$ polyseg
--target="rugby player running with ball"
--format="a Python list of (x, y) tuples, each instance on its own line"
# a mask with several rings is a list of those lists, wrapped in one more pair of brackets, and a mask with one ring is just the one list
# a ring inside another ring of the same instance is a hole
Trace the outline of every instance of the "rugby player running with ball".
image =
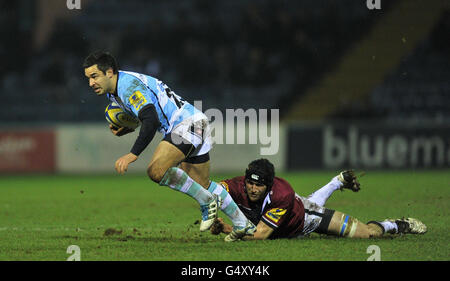
[[(118, 173), (123, 174), (127, 171), (129, 165), (134, 162), (153, 139), (157, 130), (165, 136), (155, 150), (147, 169), (147, 174), (151, 180), (163, 186), (168, 186), (193, 198), (199, 203), (202, 215), (202, 220), (200, 224), (200, 231), (205, 231), (209, 229), (217, 217), (217, 213), (219, 208), (233, 221), (233, 228), (225, 240), (229, 241), (245, 235), (252, 235), (256, 228), (243, 214), (229, 195), (225, 193), (218, 197), (207, 189), (214, 189), (218, 185), (209, 178), (210, 161), (209, 152), (212, 147), (212, 143), (209, 127), (209, 121), (206, 115), (176, 94), (163, 82), (148, 75), (132, 72), (119, 70), (115, 58), (107, 52), (94, 52), (85, 59), (83, 67), (90, 86), (98, 96), (106, 96), (111, 102), (115, 102), (127, 113), (140, 120), (141, 126), (138, 136), (130, 152), (119, 158), (115, 163), (115, 168)], [(121, 136), (129, 133), (134, 130), (123, 127), (115, 128), (110, 124), (110, 129), (114, 135)]]

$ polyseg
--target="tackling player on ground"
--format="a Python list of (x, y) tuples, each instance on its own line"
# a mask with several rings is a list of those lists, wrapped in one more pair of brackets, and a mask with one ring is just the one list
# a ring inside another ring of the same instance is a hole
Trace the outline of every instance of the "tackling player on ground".
[[(186, 194), (193, 198), (200, 204), (202, 215), (200, 230), (204, 231), (209, 229), (217, 216), (219, 206), (232, 221), (234, 225), (230, 235), (240, 237), (247, 234), (252, 234), (256, 228), (243, 214), (228, 194), (220, 197), (211, 193), (207, 188), (214, 188), (218, 185), (209, 179), (210, 158), (209, 154), (212, 144), (207, 116), (172, 91), (165, 83), (151, 76), (138, 73), (119, 70), (115, 58), (107, 52), (96, 52), (89, 55), (85, 60), (83, 66), (85, 75), (89, 81), (89, 85), (98, 96), (105, 95), (112, 102), (116, 102), (125, 112), (141, 120), (141, 127), (137, 138), (130, 152), (119, 158), (115, 163), (115, 168), (118, 173), (122, 174), (126, 172), (130, 163), (136, 161), (141, 153), (153, 139), (157, 130), (164, 134), (164, 138), (158, 145), (148, 166), (147, 171), (149, 178), (155, 182)], [(121, 136), (134, 131), (127, 128), (115, 128), (110, 124), (110, 129), (114, 135)]]
[[(305, 236), (312, 232), (337, 236), (353, 238), (366, 238), (379, 237), (386, 233), (403, 233), (422, 234), (426, 232), (426, 226), (418, 220), (413, 218), (378, 221), (371, 221), (365, 224), (353, 217), (341, 212), (324, 208), (325, 203), (334, 191), (338, 190), (349, 189), (355, 192), (360, 191), (360, 184), (352, 171), (344, 171), (332, 179), (329, 183), (305, 198), (296, 194), (288, 182), (281, 178), (275, 176), (274, 167), (266, 158), (253, 161), (249, 164), (244, 176), (237, 177), (223, 181), (218, 187), (219, 191), (227, 190), (247, 217), (258, 227), (253, 236), (244, 236), (243, 240), (257, 239), (296, 238)], [(211, 229), (211, 234), (229, 233), (227, 241), (236, 241), (242, 238), (231, 234), (232, 227), (219, 218), (215, 222)], [(215, 190), (210, 190), (214, 193), (220, 193)]]

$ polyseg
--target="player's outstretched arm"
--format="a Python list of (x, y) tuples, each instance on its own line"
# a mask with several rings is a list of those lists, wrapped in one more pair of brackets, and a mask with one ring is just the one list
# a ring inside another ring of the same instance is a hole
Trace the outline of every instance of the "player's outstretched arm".
[[(244, 240), (263, 240), (269, 238), (270, 236), (273, 232), (273, 228), (272, 228), (266, 224), (264, 222), (260, 221), (257, 226), (257, 229), (255, 233), (251, 236), (249, 235), (242, 238)], [(217, 235), (221, 233), (229, 234), (233, 230), (232, 226), (224, 222), (223, 219), (219, 218), (217, 219), (216, 219), (210, 230), (213, 235)]]
[(260, 221), (257, 226), (257, 229), (253, 236), (249, 236), (251, 235), (245, 236), (244, 235), (243, 240), (264, 240), (270, 237), (270, 236), (273, 232), (275, 230), (262, 221)]
[(232, 226), (224, 222), (222, 218), (217, 218), (210, 229), (211, 234), (216, 235), (223, 233), (228, 234), (232, 232)]

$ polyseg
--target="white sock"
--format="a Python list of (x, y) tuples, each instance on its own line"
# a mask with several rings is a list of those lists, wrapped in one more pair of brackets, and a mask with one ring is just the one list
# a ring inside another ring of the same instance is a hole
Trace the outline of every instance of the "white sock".
[(206, 189), (189, 177), (189, 175), (181, 169), (176, 167), (172, 167), (167, 170), (163, 178), (159, 184), (161, 185), (168, 186), (174, 190), (176, 190), (186, 194), (193, 198), (201, 205), (207, 204), (213, 200), (213, 195)]
[(386, 233), (392, 233), (394, 234), (398, 232), (398, 229), (397, 224), (386, 220), (387, 221), (380, 222), (380, 223), (384, 228)]
[(234, 226), (241, 227), (245, 227), (247, 222), (247, 218), (246, 217), (239, 208), (231, 196), (223, 186), (213, 181), (211, 181), (208, 191), (219, 196), (224, 200), (221, 206), (221, 210), (232, 220)]
[(317, 205), (324, 206), (329, 197), (331, 196), (333, 192), (339, 189), (343, 184), (339, 181), (337, 176), (336, 175), (329, 183), (313, 193), (307, 198), (308, 200), (313, 202), (317, 204)]

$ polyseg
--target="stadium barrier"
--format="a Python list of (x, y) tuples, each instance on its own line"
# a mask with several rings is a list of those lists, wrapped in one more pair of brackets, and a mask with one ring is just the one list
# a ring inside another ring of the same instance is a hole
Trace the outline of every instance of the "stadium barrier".
[(38, 172), (54, 172), (56, 169), (55, 159), (56, 155), (55, 144), (56, 140), (54, 130), (50, 128), (33, 129), (27, 128), (29, 129), (10, 129), (0, 131), (0, 172), (7, 173)]
[[(257, 143), (248, 134), (255, 131), (253, 125), (231, 127), (234, 129), (223, 130), (224, 136), (217, 136), (217, 132), (213, 132), (216, 141), (221, 139), (225, 141), (214, 144), (211, 154), (211, 173), (242, 172), (250, 161), (263, 157), (273, 162), (279, 172), (288, 170), (327, 169), (332, 170), (349, 168), (380, 169), (450, 168), (450, 125), (432, 126), (423, 125), (407, 126), (400, 124), (379, 124), (357, 123), (350, 125), (343, 123), (317, 123), (293, 124), (280, 124), (277, 137), (271, 140), (277, 144), (264, 142), (262, 137), (256, 137)], [(114, 137), (105, 124), (75, 124), (52, 127), (11, 129), (7, 128), (0, 131), (0, 173), (58, 172), (65, 173), (113, 173), (115, 161), (130, 150), (138, 132), (120, 137)], [(162, 135), (158, 133), (154, 140), (127, 172), (144, 172)], [(269, 155), (260, 155), (270, 145), (276, 153)], [(226, 134), (232, 134), (234, 141), (227, 140)]]
[[(105, 173), (114, 172), (114, 163), (121, 156), (129, 152), (135, 140), (137, 132), (120, 137), (113, 136), (105, 124), (96, 124), (92, 125), (67, 125), (56, 128), (57, 142), (57, 149), (56, 166), (58, 172), (69, 173)], [(254, 145), (248, 133), (257, 131), (256, 124), (244, 126), (229, 126), (225, 124), (222, 132), (217, 130), (212, 132), (216, 141), (210, 154), (211, 160), (211, 172), (243, 172), (249, 162), (259, 157), (266, 157), (281, 169), (285, 169), (285, 147), (285, 128), (280, 126), (276, 144), (259, 141)], [(163, 136), (158, 132), (153, 141), (130, 168), (128, 172), (145, 172), (154, 150)], [(277, 149), (275, 154), (261, 156), (261, 151), (269, 146), (273, 146)], [(232, 140), (227, 139), (227, 134), (232, 134)]]

